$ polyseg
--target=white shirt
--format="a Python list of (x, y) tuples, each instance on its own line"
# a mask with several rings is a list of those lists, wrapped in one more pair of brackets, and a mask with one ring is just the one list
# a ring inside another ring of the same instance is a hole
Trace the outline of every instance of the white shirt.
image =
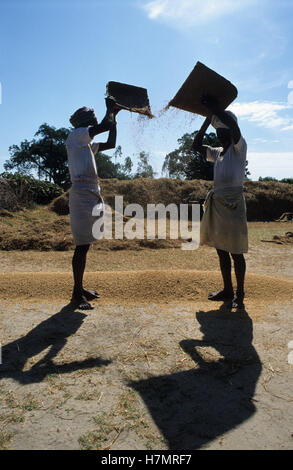
[(96, 164), (94, 156), (98, 151), (99, 145), (98, 143), (91, 144), (92, 139), (89, 135), (88, 127), (81, 127), (73, 130), (69, 135), (66, 141), (66, 145), (69, 169), (71, 181), (72, 183), (81, 179), (85, 179), (95, 181), (97, 182), (98, 176)]
[(247, 151), (247, 145), (245, 139), (241, 136), (237, 144), (231, 144), (228, 148), (224, 155), (221, 155), (223, 148), (219, 147), (215, 148), (207, 146), (207, 161), (214, 162), (214, 188), (232, 187), (239, 186), (243, 186), (243, 182), (245, 178), (246, 157)]

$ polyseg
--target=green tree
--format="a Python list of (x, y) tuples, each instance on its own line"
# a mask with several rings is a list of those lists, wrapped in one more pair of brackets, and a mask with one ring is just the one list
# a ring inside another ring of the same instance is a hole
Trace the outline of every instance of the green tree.
[(149, 162), (149, 154), (143, 151), (139, 153), (139, 157), (137, 171), (135, 175), (136, 178), (153, 178), (155, 177), (155, 173), (152, 167)]
[(111, 161), (111, 157), (101, 152), (100, 152), (95, 155), (96, 164), (97, 166), (98, 176), (101, 178), (117, 178), (118, 176), (119, 171), (118, 170), (120, 165), (119, 164), (115, 164)]
[(131, 179), (132, 177), (132, 173), (133, 163), (130, 157), (126, 157), (122, 166), (121, 164), (121, 169), (122, 175), (125, 177), (122, 179)]
[[(168, 174), (168, 176), (173, 178), (194, 179), (200, 179), (213, 180), (213, 164), (205, 161), (199, 152), (194, 152), (191, 148), (193, 141), (197, 131), (190, 134), (187, 133), (177, 140), (179, 147), (170, 153), (166, 155), (162, 170), (163, 172)], [(220, 146), (220, 143), (215, 133), (211, 133), (209, 134), (205, 134), (203, 141), (203, 145), (208, 145), (215, 147)]]
[[(4, 169), (7, 171), (15, 170), (19, 173), (26, 175), (32, 175), (32, 172), (36, 172), (38, 176), (39, 180), (44, 178), (65, 189), (71, 185), (65, 143), (71, 129), (61, 128), (58, 129), (45, 123), (41, 125), (31, 141), (25, 140), (18, 145), (12, 145), (9, 149), (10, 155), (10, 159), (4, 163)], [(126, 158), (124, 164), (116, 163), (117, 158), (122, 158), (122, 150), (120, 145), (114, 151), (115, 163), (111, 162), (111, 157), (101, 152), (95, 156), (99, 175), (102, 178), (131, 179), (132, 162), (129, 156)]]
[(121, 163), (117, 163), (117, 159), (122, 159), (122, 149), (120, 145), (115, 149), (113, 156), (115, 159), (116, 176), (115, 177), (119, 179), (131, 179), (132, 177), (132, 173), (131, 175), (133, 164), (133, 163), (130, 157), (126, 157), (123, 164)]
[[(116, 178), (121, 180), (124, 179), (131, 179), (132, 175), (131, 174), (133, 164), (130, 157), (125, 157), (124, 164), (116, 163), (117, 155), (119, 155), (119, 158), (122, 158), (122, 153), (121, 146), (118, 146), (114, 153), (112, 157), (100, 152), (95, 156), (97, 166), (98, 174), (100, 178)], [(113, 156), (116, 159), (114, 164), (112, 160)]]
[(65, 142), (70, 131), (69, 129), (63, 128), (58, 129), (45, 123), (43, 123), (35, 134), (36, 138), (30, 141), (25, 140), (18, 145), (13, 145), (9, 147), (10, 157), (4, 164), (5, 171), (15, 170), (29, 176), (34, 169), (37, 173), (40, 180), (43, 177), (64, 188), (69, 186), (70, 182), (67, 160), (67, 156)]
[(122, 157), (122, 147), (119, 145), (118, 145), (115, 150), (113, 156), (115, 160), (115, 164), (117, 164), (117, 158), (121, 159)]
[(285, 178), (281, 180), (280, 181), (280, 182), (289, 184), (293, 184), (293, 178)]
[(259, 177), (259, 181), (262, 182), (278, 181), (275, 177), (271, 177), (269, 176), (267, 177)]

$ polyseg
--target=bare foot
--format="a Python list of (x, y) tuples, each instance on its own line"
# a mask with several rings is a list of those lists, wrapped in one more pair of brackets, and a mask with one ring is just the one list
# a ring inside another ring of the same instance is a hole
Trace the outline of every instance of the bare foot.
[(232, 308), (240, 309), (244, 309), (244, 304), (243, 299), (244, 301), (244, 295), (239, 296), (235, 295), (237, 296), (233, 299), (232, 304)]
[(97, 299), (101, 296), (100, 295), (96, 290), (84, 289), (83, 290), (83, 295), (88, 301), (92, 300)]
[(81, 296), (73, 296), (71, 300), (72, 303), (78, 308), (82, 310), (89, 310), (93, 309), (93, 306), (89, 303), (84, 295), (79, 295)]
[(232, 300), (234, 296), (234, 295), (233, 291), (229, 291), (221, 290), (223, 291), (215, 292), (208, 294), (208, 300), (215, 301), (225, 301)]

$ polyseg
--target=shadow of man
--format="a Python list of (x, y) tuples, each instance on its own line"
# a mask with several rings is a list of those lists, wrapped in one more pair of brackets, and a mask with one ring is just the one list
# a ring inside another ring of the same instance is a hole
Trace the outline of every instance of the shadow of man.
[(201, 326), (201, 331), (204, 336), (200, 339), (187, 339), (180, 341), (180, 347), (193, 359), (196, 368), (168, 375), (155, 377), (145, 380), (129, 382), (131, 386), (140, 393), (150, 412), (156, 424), (162, 433), (170, 449), (182, 450), (187, 449), (192, 450), (197, 449), (249, 419), (255, 412), (253, 397), (256, 384), (262, 369), (260, 360), (252, 344), (253, 334), (252, 321), (246, 311), (235, 313), (222, 309), (205, 312), (201, 311), (196, 313), (196, 317)]
[[(69, 337), (75, 334), (82, 324), (84, 319), (87, 315), (74, 310), (73, 304), (68, 304), (57, 313), (39, 324), (24, 336), (2, 347), (2, 365), (0, 365), (0, 379), (7, 378), (12, 378), (22, 384), (26, 384), (40, 382), (49, 374), (58, 372), (59, 374), (72, 372), (76, 370), (97, 367), (104, 365), (108, 365), (111, 361), (98, 358), (92, 358), (81, 361), (75, 361), (59, 365), (55, 365), (53, 360), (67, 343)], [(29, 370), (23, 371), (25, 365), (27, 360), (39, 354), (49, 348), (50, 348), (43, 358), (33, 365)]]

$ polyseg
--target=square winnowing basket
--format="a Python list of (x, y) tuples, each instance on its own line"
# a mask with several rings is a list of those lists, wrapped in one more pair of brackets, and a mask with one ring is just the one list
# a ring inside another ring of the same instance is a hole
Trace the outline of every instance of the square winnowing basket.
[(147, 89), (143, 88), (118, 82), (110, 81), (107, 85), (107, 96), (113, 97), (120, 108), (145, 115), (151, 118), (153, 117), (151, 110), (148, 96)]
[(169, 106), (171, 106), (207, 117), (211, 117), (206, 108), (201, 103), (201, 97), (206, 94), (211, 95), (217, 98), (219, 104), (222, 109), (225, 109), (234, 101), (238, 94), (237, 89), (232, 83), (217, 73), (200, 62), (197, 62), (194, 68), (177, 93), (173, 99), (169, 102)]

